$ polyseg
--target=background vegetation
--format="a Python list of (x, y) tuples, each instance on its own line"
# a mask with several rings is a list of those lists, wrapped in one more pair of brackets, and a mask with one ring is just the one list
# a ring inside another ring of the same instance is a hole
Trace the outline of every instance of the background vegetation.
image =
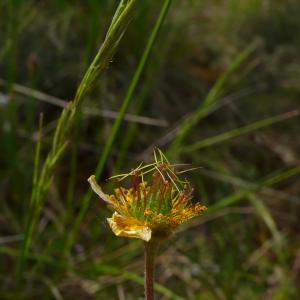
[[(209, 207), (208, 213), (189, 224), (161, 248), (158, 260), (157, 293), (159, 299), (298, 299), (300, 277), (299, 200), (300, 146), (298, 117), (300, 85), (300, 3), (296, 0), (213, 0), (170, 1), (171, 5), (138, 83), (133, 77), (158, 18), (163, 11), (163, 1), (142, 0), (136, 4), (134, 17), (121, 41), (116, 55), (104, 74), (94, 85), (86, 97), (63, 156), (57, 163), (53, 180), (41, 209), (24, 265), (20, 267), (24, 254), (22, 247), (32, 206), (31, 200), (33, 173), (41, 167), (51, 146), (53, 134), (63, 107), (74, 97), (77, 87), (103, 40), (118, 2), (106, 0), (68, 1), (5, 0), (0, 2), (0, 177), (0, 299), (143, 299), (142, 249), (139, 241), (115, 238), (105, 222), (110, 213), (94, 195), (89, 203), (87, 178), (94, 173), (112, 133), (113, 124), (124, 100), (135, 83), (129, 107), (108, 153), (100, 180), (106, 191), (112, 190), (112, 184), (105, 179), (119, 172), (126, 172), (142, 161), (151, 160), (154, 146), (159, 146), (173, 162), (186, 162), (202, 168), (191, 173), (189, 178), (195, 188), (195, 198)], [(39, 163), (35, 162), (36, 145), (39, 138), (39, 114), (43, 112), (43, 131)]]

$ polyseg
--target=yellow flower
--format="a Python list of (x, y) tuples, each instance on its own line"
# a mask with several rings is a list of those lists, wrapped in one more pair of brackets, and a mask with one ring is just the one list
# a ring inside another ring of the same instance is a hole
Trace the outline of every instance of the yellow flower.
[[(198, 203), (192, 204), (192, 189), (187, 181), (180, 180), (174, 166), (169, 163), (160, 150), (160, 159), (158, 160), (155, 152), (155, 163), (144, 166), (141, 165), (128, 174), (114, 176), (113, 178), (120, 178), (117, 182), (121, 182), (124, 178), (132, 177), (132, 185), (128, 189), (121, 186), (115, 189), (115, 195), (109, 195), (105, 194), (97, 183), (94, 174), (88, 180), (94, 192), (110, 206), (114, 212), (112, 217), (107, 219), (112, 231), (118, 236), (133, 238), (139, 238), (147, 242), (154, 238), (159, 239), (167, 238), (179, 225), (186, 222), (190, 219), (201, 214), (207, 208)], [(150, 177), (150, 184), (143, 180)]]

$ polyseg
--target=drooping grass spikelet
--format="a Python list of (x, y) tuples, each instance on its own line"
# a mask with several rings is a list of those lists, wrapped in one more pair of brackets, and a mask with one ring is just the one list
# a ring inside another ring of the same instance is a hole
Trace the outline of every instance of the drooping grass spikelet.
[(57, 162), (62, 156), (67, 146), (69, 135), (73, 127), (87, 92), (94, 82), (96, 78), (100, 76), (109, 65), (123, 35), (132, 17), (137, 0), (122, 0), (113, 19), (103, 43), (84, 76), (78, 88), (74, 99), (62, 112), (55, 131), (51, 149), (48, 154), (44, 163), (40, 174), (33, 187), (33, 197), (32, 201), (36, 203), (33, 217), (28, 219), (25, 230), (22, 250), (18, 264), (17, 281), (20, 281), (23, 269), (28, 253), (32, 238), (33, 232), (43, 207), (44, 200), (45, 196), (49, 189), (54, 172), (54, 168)]

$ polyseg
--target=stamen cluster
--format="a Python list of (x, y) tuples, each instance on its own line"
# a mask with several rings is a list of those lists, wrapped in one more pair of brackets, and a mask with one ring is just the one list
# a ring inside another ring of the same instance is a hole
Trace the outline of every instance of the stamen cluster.
[[(89, 181), (93, 189), (102, 199), (106, 201), (115, 212), (112, 217), (108, 219), (109, 225), (117, 236), (135, 237), (148, 241), (152, 238), (167, 238), (174, 230), (177, 226), (202, 213), (207, 208), (198, 203), (194, 204), (191, 202), (193, 190), (187, 180), (183, 181), (179, 179), (175, 164), (171, 165), (162, 154), (159, 161), (155, 155), (155, 163), (144, 166), (141, 165), (128, 174), (124, 174), (113, 177), (117, 179), (118, 186), (115, 190), (115, 194), (110, 196), (103, 193), (101, 189), (97, 184), (94, 176), (89, 177)], [(131, 188), (125, 188), (121, 186), (122, 181), (131, 176)], [(148, 183), (145, 179), (149, 179)]]

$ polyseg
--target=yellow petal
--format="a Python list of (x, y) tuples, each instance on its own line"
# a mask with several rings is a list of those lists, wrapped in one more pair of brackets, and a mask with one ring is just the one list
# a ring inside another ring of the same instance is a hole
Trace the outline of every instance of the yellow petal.
[(135, 219), (127, 218), (115, 212), (112, 217), (113, 218), (108, 218), (107, 220), (113, 232), (118, 236), (132, 238), (138, 238), (144, 240), (148, 242), (151, 238), (152, 233), (150, 228), (148, 226), (141, 224), (137, 223)]
[(94, 175), (93, 175), (88, 178), (88, 181), (90, 185), (93, 190), (101, 199), (110, 204), (112, 204), (114, 203), (110, 200), (109, 195), (105, 194), (102, 190), (100, 186), (97, 184), (96, 179)]

